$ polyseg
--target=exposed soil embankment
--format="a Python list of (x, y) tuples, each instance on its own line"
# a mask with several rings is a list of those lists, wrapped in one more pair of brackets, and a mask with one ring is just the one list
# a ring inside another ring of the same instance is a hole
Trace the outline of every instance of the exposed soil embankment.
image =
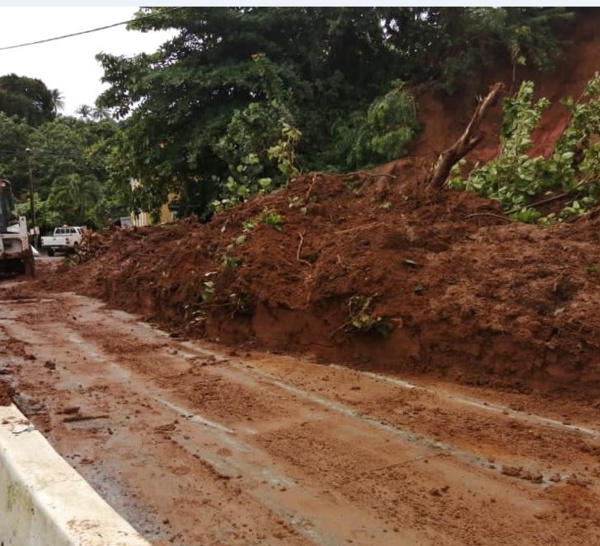
[(287, 190), (253, 200), (236, 209), (216, 216), (208, 225), (187, 221), (151, 228), (120, 230), (110, 239), (97, 236), (88, 249), (96, 256), (63, 276), (65, 288), (75, 282), (76, 289), (190, 335), (206, 336), (230, 344), (306, 353), (367, 368), (445, 375), (462, 381), (491, 383), (522, 389), (596, 389), (600, 384), (600, 321), (596, 310), (600, 295), (600, 222), (596, 215), (573, 224), (549, 228), (512, 223), (504, 218), (496, 205), (473, 194), (450, 191), (426, 193), (418, 183), (420, 166), (408, 160), (391, 165), (383, 176), (309, 174), (294, 181)]

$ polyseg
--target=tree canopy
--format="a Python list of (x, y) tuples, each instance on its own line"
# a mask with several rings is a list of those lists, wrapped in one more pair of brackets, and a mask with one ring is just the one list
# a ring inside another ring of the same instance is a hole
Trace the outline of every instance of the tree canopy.
[(117, 122), (110, 119), (84, 120), (66, 116), (59, 116), (38, 126), (31, 126), (23, 119), (0, 112), (0, 174), (12, 181), (14, 194), (24, 203), (21, 212), (30, 216), (29, 204), (30, 172), (34, 190), (37, 222), (44, 230), (49, 230), (57, 224), (66, 222), (78, 224), (99, 225), (104, 217), (119, 216), (127, 213), (127, 202), (122, 193), (116, 192), (121, 198), (115, 201), (115, 191), (111, 185), (110, 166), (115, 139), (119, 129)]
[[(130, 26), (132, 32), (174, 29), (176, 34), (153, 53), (129, 57), (98, 53), (108, 88), (93, 106), (80, 105), (74, 117), (62, 115), (63, 94), (37, 79), (11, 74), (0, 77), (0, 172), (13, 181), (16, 195), (28, 197), (30, 168), (42, 224), (49, 228), (56, 221), (97, 224), (105, 217), (125, 215), (128, 210), (156, 211), (173, 193), (179, 195), (178, 211), (208, 218), (214, 210), (240, 202), (253, 193), (271, 191), (301, 171), (320, 170), (338, 171), (359, 169), (402, 157), (421, 130), (415, 94), (424, 86), (452, 94), (466, 82), (476, 86), (481, 69), (497, 60), (516, 66), (526, 63), (541, 69), (551, 66), (564, 45), (556, 34), (572, 14), (565, 8), (285, 7), (142, 8)], [(132, 190), (131, 179), (143, 182)]]
[[(142, 179), (144, 188), (137, 194), (137, 205), (150, 209), (158, 207), (172, 191), (187, 198), (187, 209), (209, 215), (212, 201), (231, 194), (231, 188), (245, 188), (251, 176), (256, 187), (261, 179), (275, 185), (285, 182), (285, 169), (293, 156), (294, 168), (305, 170), (339, 170), (362, 167), (402, 156), (420, 128), (411, 89), (426, 82), (450, 93), (494, 58), (503, 58), (514, 64), (528, 63), (546, 69), (562, 51), (554, 27), (571, 16), (564, 8), (469, 8), (347, 7), (325, 8), (293, 7), (195, 7), (174, 9), (143, 8), (129, 28), (142, 32), (175, 28), (177, 34), (154, 53), (129, 57), (98, 54), (109, 89), (101, 95), (97, 104), (124, 120), (119, 142), (123, 178)], [(282, 158), (272, 151), (287, 149), (288, 155)]]
[(55, 117), (56, 109), (60, 109), (59, 103), (60, 97), (50, 90), (46, 86), (41, 80), (17, 75), (13, 73), (0, 77), (0, 111), (10, 116), (16, 115), (30, 125), (36, 126)]

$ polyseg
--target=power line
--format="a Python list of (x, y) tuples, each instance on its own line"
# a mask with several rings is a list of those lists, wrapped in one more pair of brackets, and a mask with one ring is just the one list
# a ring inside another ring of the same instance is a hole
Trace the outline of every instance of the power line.
[(181, 7), (175, 7), (173, 8), (168, 8), (158, 13), (154, 13), (138, 17), (138, 18), (109, 25), (88, 30), (36, 41), (19, 44), (10, 46), (0, 47), (0, 51), (8, 50), (46, 43), (96, 32), (135, 22), (153, 17), (177, 10), (184, 9)]

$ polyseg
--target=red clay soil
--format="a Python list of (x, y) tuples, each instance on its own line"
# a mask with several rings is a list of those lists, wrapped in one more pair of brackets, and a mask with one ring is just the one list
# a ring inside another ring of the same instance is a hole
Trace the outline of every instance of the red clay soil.
[[(19, 366), (14, 362), (14, 358), (27, 360), (32, 358), (26, 351), (23, 344), (10, 338), (2, 331), (0, 334), (3, 342), (0, 346), (0, 406), (6, 406), (12, 404), (15, 392), (12, 386), (11, 382), (14, 370)], [(18, 294), (11, 294), (12, 299), (19, 299)]]
[[(1, 378), (0, 379), (0, 406), (6, 406), (11, 404), (12, 402), (11, 396), (12, 392), (10, 387), (8, 383)], [(3, 372), (6, 373), (8, 372)]]
[[(600, 386), (600, 210), (576, 222), (550, 227), (516, 224), (504, 217), (497, 204), (466, 192), (431, 192), (422, 184), (434, 152), (449, 146), (463, 130), (476, 102), (464, 96), (436, 103), (431, 96), (423, 99), (421, 112), (426, 123), (424, 137), (415, 150), (415, 158), (388, 164), (373, 172), (342, 175), (310, 173), (291, 182), (289, 187), (215, 216), (207, 225), (188, 220), (156, 227), (115, 231), (111, 239), (98, 235), (90, 241), (84, 261), (65, 273), (39, 281), (52, 289), (69, 288), (104, 299), (113, 306), (138, 313), (184, 336), (201, 336), (228, 344), (315, 355), (324, 361), (336, 361), (363, 368), (443, 376), (462, 382), (492, 385), (515, 390), (566, 391), (590, 397)], [(537, 77), (539, 94), (555, 100), (566, 95), (578, 96), (599, 65), (600, 43), (594, 33), (597, 19), (582, 17), (577, 25), (577, 41), (554, 74)], [(546, 153), (566, 122), (566, 111), (557, 106), (550, 109), (536, 138), (535, 153)], [(499, 108), (486, 127), (488, 136), (472, 157), (490, 158), (495, 152)], [(282, 215), (279, 225), (274, 214)]]

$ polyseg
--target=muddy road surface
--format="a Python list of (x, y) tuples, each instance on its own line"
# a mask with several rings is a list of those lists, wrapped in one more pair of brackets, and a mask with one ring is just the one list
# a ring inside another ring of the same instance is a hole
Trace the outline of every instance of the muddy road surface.
[(12, 387), (11, 399), (27, 414), (58, 451), (98, 492), (155, 545), (361, 545), (452, 546), (581, 545), (600, 544), (600, 432), (598, 403), (503, 392), (448, 384), (436, 379), (384, 376), (313, 362), (310, 356), (299, 358), (229, 349), (174, 337), (132, 316), (76, 294), (43, 292), (29, 281), (0, 282), (0, 380)]

